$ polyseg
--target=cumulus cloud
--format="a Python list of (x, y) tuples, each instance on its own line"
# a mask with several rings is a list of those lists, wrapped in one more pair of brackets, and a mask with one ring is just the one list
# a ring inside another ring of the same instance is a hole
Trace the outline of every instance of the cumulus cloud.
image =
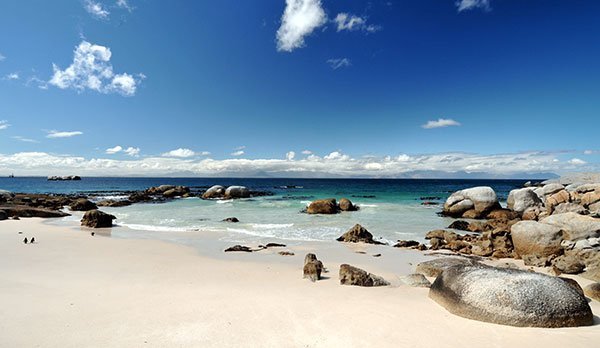
[(140, 151), (141, 151), (139, 147), (128, 147), (127, 149), (123, 150), (124, 153), (130, 156), (135, 157), (139, 157), (139, 155)]
[(12, 136), (13, 139), (18, 140), (23, 142), (34, 143), (39, 143), (39, 141), (33, 139), (27, 138), (20, 136)]
[(330, 66), (332, 69), (336, 70), (340, 68), (347, 67), (351, 66), (351, 61), (347, 58), (332, 58), (327, 60), (327, 62)]
[(62, 131), (50, 130), (46, 136), (48, 138), (66, 138), (81, 135), (84, 133), (80, 131)]
[(439, 128), (453, 126), (459, 126), (462, 124), (452, 119), (448, 119), (440, 118), (437, 120), (431, 120), (426, 123), (426, 124), (422, 125), (422, 128), (427, 129)]
[[(54, 73), (48, 83), (62, 89), (73, 89), (80, 91), (87, 89), (93, 90), (102, 93), (118, 93), (124, 96), (131, 96), (135, 95), (138, 81), (129, 73), (115, 74), (110, 60), (112, 55), (110, 48), (104, 46), (92, 44), (86, 41), (82, 41), (74, 50), (74, 56), (72, 64), (62, 71), (56, 64), (52, 64)], [(142, 79), (146, 76), (141, 75), (137, 75)]]
[(8, 155), (0, 154), (0, 172), (14, 172), (20, 175), (46, 175), (50, 171), (58, 173), (101, 176), (117, 171), (122, 175), (144, 175), (153, 176), (172, 175), (176, 173), (209, 177), (238, 176), (243, 177), (258, 175), (297, 177), (379, 177), (383, 178), (406, 177), (430, 177), (432, 172), (455, 173), (459, 172), (476, 173), (489, 173), (493, 175), (510, 175), (516, 173), (551, 172), (562, 172), (570, 170), (584, 168), (591, 171), (600, 169), (599, 164), (574, 164), (569, 161), (559, 161), (554, 153), (536, 152), (486, 155), (458, 153), (450, 153), (415, 155), (407, 155), (361, 158), (353, 158), (339, 151), (335, 151), (323, 157), (312, 154), (305, 158), (290, 161), (286, 159), (253, 159), (233, 158), (221, 160), (168, 157), (148, 157), (137, 159), (121, 160), (102, 158), (89, 158), (52, 154), (41, 152), (24, 152)]
[(491, 11), (491, 9), (490, 0), (460, 0), (455, 2), (456, 7), (457, 5), (458, 12), (461, 12), (467, 10), (480, 9), (487, 12), (487, 11)]
[(9, 121), (4, 120), (0, 120), (0, 130), (8, 129), (7, 128), (11, 125), (7, 122)]
[(106, 149), (106, 154), (115, 154), (122, 151), (124, 149), (120, 146), (118, 145), (114, 147)]
[(327, 17), (322, 6), (321, 0), (286, 0), (286, 6), (281, 19), (281, 25), (276, 34), (277, 50), (282, 51), (290, 52), (305, 45), (305, 37), (311, 34), (315, 29), (324, 25), (327, 21)]
[(286, 158), (289, 162), (290, 161), (294, 160), (295, 156), (296, 155), (294, 151), (290, 151), (286, 153)]
[(234, 156), (241, 156), (245, 154), (246, 153), (242, 150), (238, 150), (233, 152), (229, 155)]
[(381, 29), (381, 27), (373, 25), (367, 25), (366, 18), (346, 13), (339, 13), (333, 20), (337, 27), (338, 32), (346, 30), (346, 31), (350, 31), (361, 30), (369, 32), (375, 32)]
[(313, 152), (309, 150), (303, 150), (301, 153), (305, 155), (309, 155), (313, 154)]
[(573, 165), (582, 165), (587, 164), (587, 162), (578, 158), (573, 158), (567, 162)]
[(84, 9), (90, 14), (94, 17), (98, 19), (107, 19), (110, 13), (110, 12), (103, 7), (102, 3), (98, 2), (95, 2), (91, 0), (86, 0), (84, 3)]
[(177, 148), (179, 149), (172, 150), (168, 152), (162, 154), (163, 157), (170, 157), (187, 158), (192, 157), (196, 155), (194, 151), (187, 148)]
[(200, 155), (203, 156), (210, 156), (211, 154), (211, 152), (207, 151), (204, 151), (200, 152)]

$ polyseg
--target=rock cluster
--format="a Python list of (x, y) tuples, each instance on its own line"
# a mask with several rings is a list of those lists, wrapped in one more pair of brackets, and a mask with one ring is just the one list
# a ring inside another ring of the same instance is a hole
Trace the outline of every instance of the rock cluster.
[(81, 177), (77, 176), (48, 176), (47, 179), (49, 181), (76, 181), (81, 180)]
[(312, 201), (306, 209), (306, 213), (311, 214), (335, 214), (339, 213), (343, 211), (355, 211), (359, 209), (359, 207), (353, 204), (349, 199), (345, 198), (340, 199), (339, 204), (335, 198), (328, 198), (326, 199), (321, 199)]
[(243, 186), (230, 186), (226, 188), (220, 185), (215, 185), (206, 190), (202, 195), (202, 199), (234, 199), (247, 198), (251, 197), (251, 192), (247, 187)]

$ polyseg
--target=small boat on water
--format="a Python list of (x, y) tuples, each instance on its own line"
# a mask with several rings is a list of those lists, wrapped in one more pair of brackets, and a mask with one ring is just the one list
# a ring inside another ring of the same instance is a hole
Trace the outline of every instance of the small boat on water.
[(11, 178), (15, 178), (14, 174), (11, 174), (7, 177)]

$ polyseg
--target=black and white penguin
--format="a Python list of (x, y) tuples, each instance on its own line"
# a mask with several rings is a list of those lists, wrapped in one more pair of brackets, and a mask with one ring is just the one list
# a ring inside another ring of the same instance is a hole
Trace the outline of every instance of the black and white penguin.
[(26, 238), (23, 240), (24, 244), (27, 244), (28, 243), (28, 239)]

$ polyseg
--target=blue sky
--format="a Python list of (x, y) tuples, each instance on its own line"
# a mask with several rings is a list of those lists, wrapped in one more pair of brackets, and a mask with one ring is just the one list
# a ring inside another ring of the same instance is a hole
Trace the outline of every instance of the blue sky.
[(0, 86), (0, 174), (11, 171), (18, 174), (165, 175), (184, 172), (190, 175), (238, 175), (317, 176), (401, 176), (412, 171), (485, 172), (497, 174), (599, 170), (600, 88), (600, 2), (587, 0), (497, 0), (337, 1), (333, 0), (201, 1), (93, 0), (31, 1), (6, 0), (0, 7)]

